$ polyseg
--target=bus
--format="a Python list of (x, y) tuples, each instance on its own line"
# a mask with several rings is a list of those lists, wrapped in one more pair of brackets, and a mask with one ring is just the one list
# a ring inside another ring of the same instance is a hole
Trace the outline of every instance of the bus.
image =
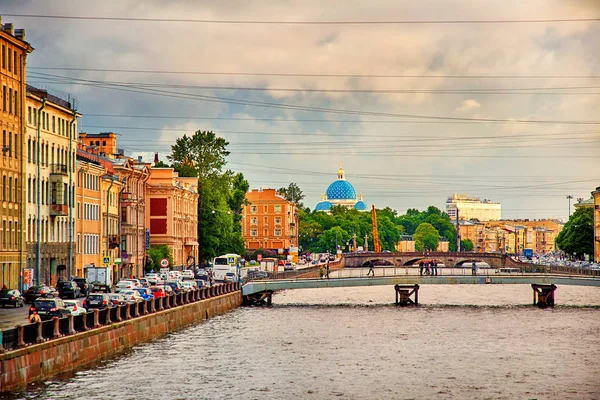
[(226, 254), (214, 258), (213, 265), (213, 278), (217, 281), (224, 281), (225, 275), (229, 272), (238, 273), (238, 269), (240, 266), (241, 256), (237, 254)]

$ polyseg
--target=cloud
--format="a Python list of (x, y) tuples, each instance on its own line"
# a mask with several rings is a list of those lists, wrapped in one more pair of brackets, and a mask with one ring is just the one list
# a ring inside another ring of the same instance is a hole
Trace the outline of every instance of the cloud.
[(467, 111), (477, 110), (477, 109), (481, 108), (481, 106), (479, 102), (473, 99), (469, 99), (463, 101), (460, 106), (455, 109), (455, 112), (463, 113)]

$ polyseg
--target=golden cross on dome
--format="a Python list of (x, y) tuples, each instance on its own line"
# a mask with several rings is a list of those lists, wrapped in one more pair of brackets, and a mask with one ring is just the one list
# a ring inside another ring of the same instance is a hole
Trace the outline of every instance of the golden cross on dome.
[(340, 167), (338, 171), (338, 179), (344, 179), (344, 171), (342, 167), (342, 163), (340, 160)]

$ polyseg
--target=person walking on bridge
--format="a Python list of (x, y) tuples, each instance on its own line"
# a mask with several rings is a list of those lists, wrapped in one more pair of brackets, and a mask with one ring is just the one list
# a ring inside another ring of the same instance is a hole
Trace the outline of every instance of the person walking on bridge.
[(436, 260), (433, 260), (431, 264), (431, 275), (433, 275), (437, 276), (438, 274), (438, 269), (437, 267), (438, 265)]
[(472, 263), (472, 274), (473, 276), (477, 275), (477, 268), (476, 263), (474, 260)]
[(370, 275), (374, 277), (374, 264), (372, 263), (370, 263), (369, 268), (369, 272), (368, 270), (367, 276), (371, 276)]

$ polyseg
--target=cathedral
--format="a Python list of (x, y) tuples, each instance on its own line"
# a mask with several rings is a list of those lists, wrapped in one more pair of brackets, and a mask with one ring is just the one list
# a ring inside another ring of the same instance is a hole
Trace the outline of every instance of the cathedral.
[(357, 196), (356, 191), (352, 184), (345, 179), (345, 173), (342, 167), (342, 163), (340, 163), (340, 167), (337, 176), (337, 180), (330, 184), (327, 189), (326, 194), (321, 197), (321, 201), (315, 206), (315, 211), (322, 211), (329, 212), (333, 206), (339, 205), (349, 208), (353, 208), (359, 211), (368, 211), (368, 206), (362, 199), (362, 194)]

